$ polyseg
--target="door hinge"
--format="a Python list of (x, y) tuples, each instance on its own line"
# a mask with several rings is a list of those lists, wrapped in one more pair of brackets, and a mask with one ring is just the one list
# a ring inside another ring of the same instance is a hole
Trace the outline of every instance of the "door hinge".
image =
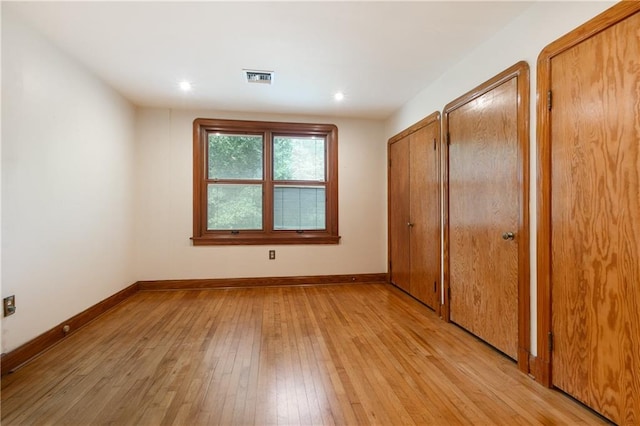
[(547, 107), (550, 112), (552, 108), (552, 92), (550, 89), (547, 94)]
[(446, 137), (447, 141), (447, 145), (450, 145), (451, 144), (450, 139), (450, 134), (451, 133), (447, 132)]
[(553, 336), (552, 332), (549, 332), (548, 335), (548, 343), (549, 353), (552, 353), (553, 349)]
[(437, 292), (437, 283), (435, 280), (434, 283), (433, 289), (434, 293)]
[(390, 260), (389, 265), (389, 272), (391, 275), (392, 267), (392, 263)]
[(388, 167), (391, 167), (392, 160), (390, 158), (388, 161)]
[(433, 148), (435, 152), (436, 149), (436, 138), (434, 138), (433, 141)]
[(450, 302), (451, 298), (451, 288), (449, 288), (451, 287), (447, 288), (447, 298)]

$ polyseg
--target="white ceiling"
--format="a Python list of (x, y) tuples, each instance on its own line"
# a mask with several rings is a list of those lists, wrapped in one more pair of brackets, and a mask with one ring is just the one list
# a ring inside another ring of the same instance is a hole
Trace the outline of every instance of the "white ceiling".
[[(11, 9), (136, 105), (181, 108), (200, 108), (237, 111), (332, 115), (373, 118), (386, 118), (477, 46), (531, 5), (527, 2), (263, 2), (3, 2), (3, 6)], [(276, 71), (274, 85), (248, 84), (243, 80), (242, 68)], [(193, 90), (184, 94), (177, 85), (183, 78), (193, 83)], [(340, 104), (332, 100), (335, 91), (343, 91), (347, 97)]]

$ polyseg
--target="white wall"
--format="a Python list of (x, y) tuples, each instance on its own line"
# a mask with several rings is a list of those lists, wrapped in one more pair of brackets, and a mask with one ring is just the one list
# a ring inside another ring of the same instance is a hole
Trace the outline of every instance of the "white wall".
[[(142, 280), (206, 278), (224, 278), (379, 273), (386, 273), (386, 142), (381, 121), (318, 117), (283, 116), (215, 111), (186, 111), (162, 109), (139, 109), (137, 117), (138, 162), (137, 167), (137, 279)], [(300, 122), (330, 123), (338, 125), (339, 199), (339, 232), (342, 238), (339, 245), (241, 246), (192, 246), (190, 239), (192, 235), (192, 148), (193, 120), (198, 117)], [(268, 260), (268, 249), (276, 249), (277, 260)]]
[(536, 63), (538, 55), (545, 46), (615, 4), (609, 1), (591, 1), (587, 2), (577, 1), (537, 1), (512, 22), (481, 45), (438, 79), (417, 94), (386, 121), (386, 133), (389, 138), (435, 110), (442, 110), (446, 104), (521, 60), (527, 61), (531, 69), (531, 95), (532, 129), (535, 130), (535, 89)]
[(531, 180), (530, 184), (531, 258), (531, 345), (533, 354), (537, 354), (537, 324), (536, 305), (537, 301), (536, 246), (536, 210), (537, 206), (536, 169), (536, 63), (538, 55), (545, 46), (613, 5), (616, 2), (536, 2), (516, 19), (475, 50), (433, 83), (420, 92), (387, 120), (385, 127), (387, 139), (435, 110), (442, 110), (446, 104), (521, 60), (527, 61), (530, 67), (531, 85), (531, 111), (530, 168)]
[(2, 297), (15, 293), (17, 313), (2, 320), (2, 352), (7, 352), (129, 285), (134, 282), (134, 151), (135, 111), (129, 103), (38, 34), (22, 24), (19, 19), (5, 9), (2, 14)]

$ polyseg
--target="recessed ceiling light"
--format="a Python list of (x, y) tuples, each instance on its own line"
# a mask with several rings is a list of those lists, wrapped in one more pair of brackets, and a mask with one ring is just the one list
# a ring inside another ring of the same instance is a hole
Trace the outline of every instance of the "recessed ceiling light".
[(345, 94), (341, 92), (338, 92), (334, 94), (334, 99), (339, 102), (340, 101), (344, 100)]
[(190, 82), (186, 81), (183, 81), (179, 83), (179, 85), (180, 89), (184, 91), (190, 91), (192, 88), (192, 86)]

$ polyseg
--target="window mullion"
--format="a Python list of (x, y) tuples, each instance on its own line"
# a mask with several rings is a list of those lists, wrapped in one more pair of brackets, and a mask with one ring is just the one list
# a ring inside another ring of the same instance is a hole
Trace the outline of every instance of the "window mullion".
[(265, 163), (264, 167), (263, 202), (263, 229), (267, 234), (271, 234), (273, 231), (273, 156), (273, 134), (270, 130), (265, 131), (264, 141)]

